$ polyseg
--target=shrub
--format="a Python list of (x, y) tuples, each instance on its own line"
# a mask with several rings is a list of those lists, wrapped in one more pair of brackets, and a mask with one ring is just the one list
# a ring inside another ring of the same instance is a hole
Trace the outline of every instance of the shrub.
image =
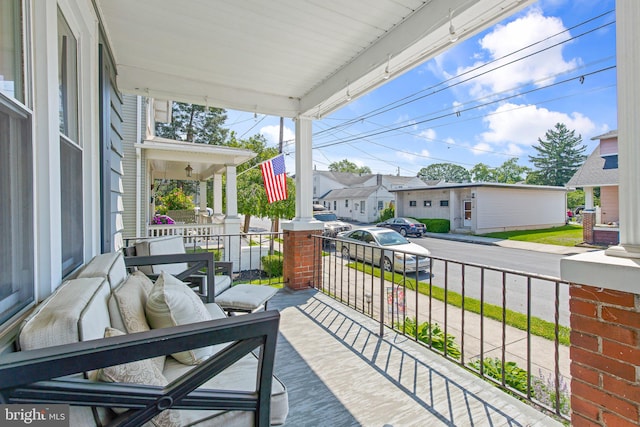
[(262, 257), (262, 265), (263, 269), (267, 275), (267, 276), (272, 277), (278, 277), (282, 276), (283, 272), (283, 260), (281, 255), (268, 255)]
[(379, 221), (381, 222), (394, 217), (395, 215), (395, 210), (393, 204), (390, 204), (389, 206), (384, 209), (380, 215)]
[(395, 323), (395, 328), (401, 331), (404, 329), (406, 335), (411, 336), (439, 351), (444, 353), (446, 346), (446, 354), (456, 360), (460, 359), (461, 352), (455, 341), (455, 337), (451, 334), (447, 334), (446, 341), (444, 332), (438, 324), (430, 324), (426, 321), (417, 326), (415, 318), (406, 317), (404, 325), (400, 322)]
[(434, 219), (420, 219), (419, 221), (426, 225), (426, 232), (441, 233), (448, 233), (450, 230), (450, 221), (446, 219), (438, 219), (432, 218)]
[(181, 188), (175, 188), (169, 193), (163, 196), (157, 196), (157, 212), (161, 214), (166, 214), (168, 210), (186, 210), (193, 209), (195, 206), (191, 197), (185, 194)]

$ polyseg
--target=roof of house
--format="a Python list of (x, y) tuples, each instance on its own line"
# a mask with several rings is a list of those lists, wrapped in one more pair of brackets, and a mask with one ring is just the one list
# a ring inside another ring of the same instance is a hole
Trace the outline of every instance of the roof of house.
[[(320, 171), (316, 170), (315, 169), (314, 174), (325, 176), (339, 183), (348, 187), (360, 185), (380, 174), (360, 174), (348, 172)], [(413, 181), (416, 177), (411, 177), (392, 175), (380, 175), (392, 185), (404, 185)]]
[(366, 187), (356, 187), (352, 188), (336, 189), (332, 190), (322, 197), (320, 199), (327, 199), (360, 198), (367, 198), (377, 190), (380, 186), (370, 186)]
[[(598, 145), (584, 163), (567, 183), (567, 186), (573, 187), (617, 185), (619, 182), (618, 168), (605, 168), (605, 159), (600, 156), (600, 146)], [(602, 136), (597, 139), (607, 139)]]
[(613, 138), (618, 136), (618, 130), (616, 129), (614, 130), (612, 130), (604, 134), (592, 137), (591, 140), (600, 140)]
[(490, 182), (476, 182), (474, 183), (445, 183), (438, 185), (426, 187), (424, 188), (418, 187), (388, 190), (391, 192), (402, 192), (415, 191), (434, 190), (449, 189), (466, 188), (489, 187), (512, 189), (539, 190), (567, 191), (566, 187), (519, 184), (494, 183)]

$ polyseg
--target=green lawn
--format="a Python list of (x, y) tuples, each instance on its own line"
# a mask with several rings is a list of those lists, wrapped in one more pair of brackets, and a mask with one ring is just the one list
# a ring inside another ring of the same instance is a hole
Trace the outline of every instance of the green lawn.
[(499, 232), (484, 234), (481, 236), (488, 237), (529, 242), (566, 246), (575, 246), (583, 241), (583, 230), (581, 225), (566, 225), (559, 227), (536, 230), (523, 230)]

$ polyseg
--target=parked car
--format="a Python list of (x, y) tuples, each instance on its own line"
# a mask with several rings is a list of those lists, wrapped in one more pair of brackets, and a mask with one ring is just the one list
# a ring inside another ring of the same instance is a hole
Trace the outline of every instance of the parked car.
[(395, 218), (391, 218), (383, 222), (377, 224), (378, 227), (383, 227), (390, 228), (400, 233), (402, 236), (413, 235), (417, 237), (421, 237), (426, 231), (426, 226), (415, 219), (406, 217), (399, 217)]
[(354, 259), (382, 267), (387, 271), (411, 272), (428, 270), (430, 263), (430, 250), (411, 242), (399, 233), (389, 229), (370, 227), (339, 233), (336, 242), (336, 252), (340, 252), (345, 259)]
[(352, 226), (349, 224), (338, 219), (335, 213), (328, 211), (315, 211), (314, 214), (314, 218), (319, 221), (322, 221), (324, 224), (323, 237), (336, 237), (337, 234), (341, 232), (351, 230)]

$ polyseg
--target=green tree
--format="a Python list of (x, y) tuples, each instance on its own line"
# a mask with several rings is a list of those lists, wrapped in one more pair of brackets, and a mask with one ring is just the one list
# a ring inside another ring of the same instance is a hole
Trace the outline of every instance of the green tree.
[(217, 145), (225, 145), (229, 134), (229, 130), (223, 127), (227, 117), (224, 109), (202, 106), (202, 105), (173, 102), (172, 107), (172, 119), (171, 123), (156, 123), (156, 135), (180, 141), (184, 141)]
[(368, 166), (364, 166), (360, 167), (346, 159), (344, 159), (338, 162), (334, 162), (329, 165), (329, 170), (335, 172), (343, 172), (361, 174), (371, 174), (371, 170)]
[(274, 231), (278, 229), (278, 222), (280, 218), (292, 219), (295, 215), (295, 180), (287, 178), (288, 199), (269, 204), (267, 200), (263, 179), (257, 164), (279, 155), (277, 147), (268, 147), (266, 139), (263, 135), (257, 134), (246, 140), (237, 140), (232, 132), (229, 145), (233, 147), (247, 149), (257, 153), (256, 157), (238, 167), (238, 212), (245, 215), (244, 231), (248, 232), (249, 225), (251, 216), (272, 218)]
[(470, 172), (461, 166), (449, 163), (435, 163), (423, 168), (418, 172), (417, 176), (425, 181), (432, 180), (443, 180), (447, 182), (457, 183), (470, 182), (471, 178)]
[(496, 182), (496, 173), (495, 169), (483, 163), (478, 163), (470, 170), (471, 178), (473, 182)]
[(576, 136), (574, 130), (569, 130), (563, 123), (557, 123), (553, 129), (549, 129), (545, 134), (545, 139), (538, 138), (538, 145), (532, 147), (537, 151), (537, 156), (529, 156), (529, 160), (537, 168), (527, 176), (527, 183), (542, 185), (563, 186), (566, 184), (586, 159), (585, 151), (587, 145), (580, 145), (582, 140), (580, 135)]
[(157, 196), (157, 202), (159, 206), (156, 209), (158, 213), (162, 214), (166, 214), (168, 210), (178, 210), (193, 209), (195, 206), (191, 197), (185, 194), (181, 188), (175, 188), (167, 194), (163, 196)]
[(517, 164), (518, 158), (511, 158), (503, 163), (502, 165), (495, 169), (496, 182), (503, 183), (509, 183), (511, 184), (520, 182), (526, 179), (526, 177), (531, 169), (525, 166), (521, 166)]

